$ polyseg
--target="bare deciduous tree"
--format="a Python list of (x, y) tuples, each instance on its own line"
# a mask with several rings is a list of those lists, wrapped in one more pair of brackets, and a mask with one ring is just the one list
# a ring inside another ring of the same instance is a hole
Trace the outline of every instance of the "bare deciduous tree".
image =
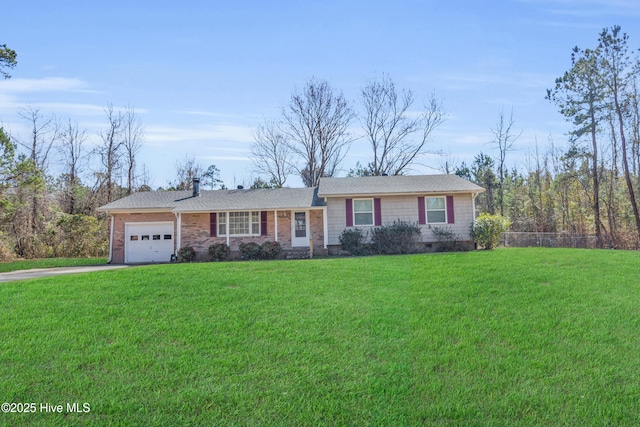
[(317, 186), (321, 177), (334, 175), (343, 159), (353, 138), (349, 131), (349, 126), (354, 116), (354, 112), (342, 94), (336, 93), (329, 83), (323, 80), (310, 79), (303, 90), (294, 93), (289, 104), (282, 111), (283, 122), (282, 131), (288, 142), (292, 153), (300, 158), (300, 162), (295, 167), (307, 187), (313, 187)]
[(404, 90), (399, 94), (393, 81), (387, 76), (383, 76), (381, 80), (373, 80), (361, 90), (361, 99), (365, 115), (362, 121), (362, 125), (373, 150), (373, 161), (368, 165), (373, 175), (399, 175), (415, 161), (417, 157), (425, 153), (425, 147), (434, 129), (444, 122), (445, 115), (441, 102), (432, 93), (422, 112), (414, 112), (410, 111), (414, 101), (414, 94), (409, 90)]
[(438, 171), (439, 171), (445, 174), (454, 174), (459, 164), (459, 159), (454, 155), (450, 152), (446, 152), (441, 150), (437, 153), (439, 157), (439, 162)]
[(86, 131), (79, 129), (77, 122), (73, 123), (70, 119), (66, 128), (61, 137), (61, 152), (65, 166), (65, 171), (62, 176), (63, 186), (63, 191), (61, 203), (63, 211), (70, 214), (76, 214), (76, 193), (80, 183), (79, 177), (81, 166), (80, 162), (84, 155), (83, 146), (87, 139)]
[(255, 171), (269, 177), (269, 181), (275, 186), (280, 188), (284, 186), (289, 175), (293, 172), (293, 168), (291, 164), (291, 150), (284, 134), (280, 131), (276, 122), (268, 121), (259, 126), (254, 136), (254, 142), (251, 147), (252, 158)]
[(95, 150), (101, 162), (103, 169), (99, 175), (101, 181), (98, 186), (106, 191), (104, 203), (109, 203), (115, 199), (114, 189), (115, 187), (115, 178), (121, 167), (121, 163), (123, 142), (122, 135), (124, 123), (124, 117), (122, 112), (114, 110), (113, 105), (109, 103), (105, 109), (108, 122), (108, 127), (99, 133), (101, 139), (101, 143)]
[[(54, 115), (47, 117), (43, 116), (38, 108), (32, 107), (22, 108), (18, 113), (20, 117), (29, 122), (31, 129), (31, 134), (28, 141), (18, 141), (19, 144), (29, 152), (28, 157), (32, 164), (32, 168), (30, 168), (34, 174), (39, 176), (43, 183), (47, 172), (48, 166), (49, 155), (54, 145), (59, 142), (61, 134), (61, 128)], [(41, 211), (44, 211), (44, 185), (32, 186), (30, 205), (31, 212), (29, 222), (33, 231), (36, 232), (41, 228), (41, 222), (39, 218)]]
[(48, 168), (49, 155), (55, 144), (59, 142), (61, 135), (61, 127), (53, 114), (47, 117), (42, 115), (39, 108), (30, 106), (25, 108), (20, 109), (18, 113), (21, 118), (29, 122), (31, 130), (30, 138), (26, 141), (18, 141), (18, 143), (28, 151), (29, 157), (37, 168), (46, 171)]
[(136, 191), (145, 192), (152, 191), (151, 175), (146, 165), (147, 164), (142, 164), (140, 173), (138, 179), (139, 184)]
[(127, 195), (131, 194), (134, 190), (136, 177), (135, 173), (136, 165), (136, 157), (140, 150), (144, 141), (144, 130), (141, 118), (136, 114), (135, 109), (131, 106), (127, 106), (122, 116), (122, 142), (125, 154), (127, 173), (127, 182), (126, 187)]
[(504, 110), (501, 110), (499, 114), (499, 118), (495, 128), (492, 128), (491, 131), (494, 136), (492, 143), (496, 145), (498, 149), (498, 177), (499, 181), (498, 194), (498, 203), (500, 211), (500, 215), (504, 215), (504, 184), (506, 172), (505, 169), (505, 162), (507, 153), (513, 150), (513, 146), (516, 140), (522, 135), (522, 131), (514, 135), (512, 132), (512, 128), (514, 124), (513, 113), (513, 108), (508, 119), (505, 118)]
[(183, 161), (179, 161), (175, 163), (175, 179), (169, 182), (170, 188), (174, 190), (193, 190), (193, 178), (201, 178), (205, 172), (205, 170), (201, 164), (197, 163), (194, 157), (185, 157)]

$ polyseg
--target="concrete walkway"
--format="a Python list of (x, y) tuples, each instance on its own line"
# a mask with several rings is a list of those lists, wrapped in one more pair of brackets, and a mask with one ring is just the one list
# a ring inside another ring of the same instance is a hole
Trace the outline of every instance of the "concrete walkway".
[(95, 266), (76, 266), (68, 267), (46, 268), (13, 271), (5, 273), (0, 273), (0, 282), (6, 282), (19, 280), (32, 279), (44, 277), (61, 275), (79, 273), (83, 273), (116, 269), (129, 267), (126, 265), (97, 265)]

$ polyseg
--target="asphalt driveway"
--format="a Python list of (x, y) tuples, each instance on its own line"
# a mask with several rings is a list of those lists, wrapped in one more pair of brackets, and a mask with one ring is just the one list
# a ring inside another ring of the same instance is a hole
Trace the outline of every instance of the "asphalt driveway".
[(34, 279), (44, 277), (61, 275), (79, 273), (83, 273), (116, 269), (129, 267), (126, 265), (98, 265), (96, 266), (78, 266), (68, 267), (46, 268), (14, 271), (5, 273), (0, 273), (0, 282), (5, 282), (29, 279)]

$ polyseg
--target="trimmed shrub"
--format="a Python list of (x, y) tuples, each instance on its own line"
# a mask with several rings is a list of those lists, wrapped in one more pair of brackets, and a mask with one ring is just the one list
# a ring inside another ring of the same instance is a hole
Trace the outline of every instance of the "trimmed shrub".
[(190, 246), (184, 246), (178, 250), (178, 261), (181, 262), (190, 262), (194, 260), (196, 255), (196, 253), (194, 249)]
[(339, 239), (341, 245), (341, 249), (348, 252), (352, 255), (356, 256), (361, 255), (366, 255), (368, 252), (368, 247), (364, 242), (365, 236), (362, 230), (357, 228), (353, 229), (346, 229), (340, 234)]
[(210, 257), (212, 261), (223, 261), (227, 259), (230, 253), (230, 249), (228, 245), (224, 243), (216, 243), (209, 246), (208, 251)]
[(371, 246), (374, 252), (380, 254), (401, 254), (416, 253), (418, 250), (418, 245), (420, 241), (421, 233), (420, 225), (398, 220), (389, 225), (374, 228), (371, 233)]
[(281, 250), (281, 246), (279, 242), (271, 241), (266, 241), (261, 246), (261, 259), (274, 259), (280, 254)]
[(260, 245), (254, 242), (249, 242), (247, 243), (241, 243), (239, 246), (239, 251), (240, 249), (242, 259), (249, 260), (256, 260), (261, 259), (262, 253), (262, 249)]
[(463, 250), (460, 237), (453, 231), (452, 227), (437, 227), (433, 226), (431, 230), (438, 243), (438, 251), (446, 252), (453, 251), (459, 251)]
[(470, 234), (474, 241), (485, 249), (490, 250), (498, 246), (502, 232), (506, 231), (509, 227), (510, 223), (508, 219), (500, 215), (493, 215), (485, 213), (479, 216), (473, 223), (471, 227)]

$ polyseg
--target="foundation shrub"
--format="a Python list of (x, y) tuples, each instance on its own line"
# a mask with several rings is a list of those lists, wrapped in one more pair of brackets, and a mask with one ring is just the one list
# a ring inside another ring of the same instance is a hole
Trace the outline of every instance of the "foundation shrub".
[(356, 228), (354, 229), (346, 229), (340, 234), (339, 239), (341, 245), (341, 249), (348, 252), (352, 255), (357, 256), (361, 255), (365, 255), (369, 253), (368, 245), (365, 244), (365, 235), (361, 229)]
[(371, 246), (373, 251), (378, 254), (406, 254), (418, 252), (418, 247), (421, 236), (421, 230), (418, 224), (398, 220), (390, 224), (374, 228), (371, 232)]
[(216, 243), (208, 246), (208, 253), (212, 261), (223, 261), (228, 259), (230, 253), (230, 249), (228, 245), (224, 243)]
[(191, 262), (195, 259), (196, 253), (194, 249), (190, 246), (185, 246), (181, 248), (180, 248), (178, 252), (178, 258), (179, 262)]
[(240, 243), (239, 248), (241, 254), (241, 258), (247, 260), (257, 260), (261, 259), (262, 255), (262, 249), (260, 245), (254, 242), (250, 242), (246, 243)]
[(261, 246), (261, 259), (275, 259), (281, 252), (282, 248), (279, 242), (271, 241), (266, 241)]

